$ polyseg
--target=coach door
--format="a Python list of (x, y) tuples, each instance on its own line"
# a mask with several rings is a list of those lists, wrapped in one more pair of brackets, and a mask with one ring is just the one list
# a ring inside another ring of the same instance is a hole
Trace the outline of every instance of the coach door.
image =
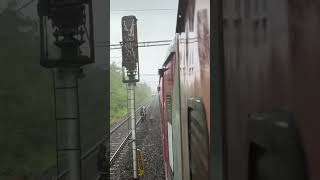
[(208, 134), (207, 123), (203, 103), (202, 98), (198, 97), (188, 98), (188, 128), (189, 148), (190, 176), (190, 180), (196, 180), (201, 179), (205, 180), (208, 179), (208, 148), (209, 150), (208, 144), (209, 140), (208, 139)]

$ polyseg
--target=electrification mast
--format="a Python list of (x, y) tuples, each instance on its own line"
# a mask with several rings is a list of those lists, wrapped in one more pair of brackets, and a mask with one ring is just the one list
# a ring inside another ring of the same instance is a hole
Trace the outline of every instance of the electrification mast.
[[(53, 72), (54, 88), (56, 130), (57, 172), (57, 179), (81, 180), (81, 157), (80, 134), (79, 100), (78, 95), (78, 79), (83, 76), (82, 67), (83, 66), (94, 62), (94, 49), (93, 34), (92, 11), (92, 4), (91, 0), (39, 0), (38, 7), (38, 13), (40, 20), (40, 42), (41, 50), (40, 65), (46, 68), (51, 68)], [(88, 49), (82, 49), (82, 45), (91, 47)], [(61, 174), (66, 171), (63, 176)]]
[(136, 144), (135, 139), (136, 133), (136, 129), (135, 124), (136, 126), (135, 111), (135, 86), (137, 81), (138, 83), (140, 78), (139, 73), (139, 66), (138, 49), (137, 26), (137, 20), (135, 16), (125, 16), (121, 18), (122, 28), (122, 68), (123, 82), (128, 84), (128, 105), (131, 116), (131, 121), (132, 143), (133, 167), (133, 178), (138, 180), (137, 171), (137, 165)]

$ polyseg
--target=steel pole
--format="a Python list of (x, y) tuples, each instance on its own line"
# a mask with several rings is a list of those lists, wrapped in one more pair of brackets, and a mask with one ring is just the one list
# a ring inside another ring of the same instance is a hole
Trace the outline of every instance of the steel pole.
[(128, 100), (129, 108), (131, 116), (131, 123), (132, 141), (132, 149), (133, 159), (132, 157), (133, 163), (133, 178), (136, 179), (137, 179), (137, 173), (136, 156), (136, 141), (135, 143), (136, 137), (136, 130), (135, 113), (135, 104), (134, 100), (135, 100), (134, 94), (135, 88), (135, 83), (134, 83), (130, 82), (132, 83), (128, 83), (128, 95), (129, 93)]
[(61, 117), (65, 117), (64, 118), (61, 123), (61, 126), (57, 128), (57, 133), (62, 133), (60, 134), (66, 137), (62, 137), (62, 142), (59, 142), (59, 147), (61, 148), (60, 152), (65, 152), (67, 159), (66, 165), (68, 170), (68, 180), (81, 180), (81, 154), (80, 149), (81, 151), (80, 142), (80, 124), (78, 104), (79, 99), (78, 98), (78, 92), (77, 79), (79, 75), (79, 69), (77, 68), (74, 69), (72, 68), (64, 69), (59, 69), (59, 73), (60, 85), (58, 84), (55, 86), (61, 86), (62, 82), (65, 89), (63, 95), (65, 105), (62, 111)]

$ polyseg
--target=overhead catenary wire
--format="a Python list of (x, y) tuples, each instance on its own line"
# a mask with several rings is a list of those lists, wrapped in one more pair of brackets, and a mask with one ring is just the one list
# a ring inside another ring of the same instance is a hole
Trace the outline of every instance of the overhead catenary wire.
[(147, 81), (142, 81), (140, 82), (149, 83), (158, 83), (158, 80), (151, 80)]
[[(137, 46), (140, 47), (150, 47), (163, 46), (167, 46), (171, 44), (158, 44), (156, 45), (151, 45)], [(120, 48), (122, 47), (113, 47), (115, 48), (110, 48), (110, 50), (122, 49)]]
[[(167, 43), (163, 44), (152, 44), (142, 45), (138, 45), (138, 47), (147, 47), (162, 46), (166, 46), (170, 45), (170, 43)], [(121, 45), (120, 47), (111, 47), (110, 50), (119, 49), (121, 49)]]
[(177, 9), (167, 9), (163, 8), (165, 9), (123, 9), (115, 10), (111, 10), (111, 12), (128, 12), (143, 11), (177, 11)]
[[(173, 41), (171, 40), (157, 40), (155, 41), (150, 41), (138, 42), (138, 47), (145, 47), (162, 46), (166, 46), (171, 45), (169, 44)], [(105, 48), (110, 47), (110, 50), (121, 49), (122, 47), (122, 42), (118, 44), (109, 44), (106, 42), (99, 42), (99, 44), (97, 44), (96, 42), (95, 47), (100, 47)], [(84, 46), (82, 47), (84, 48), (88, 48), (90, 47)]]
[(146, 76), (160, 76), (157, 74), (141, 74), (139, 75)]
[[(161, 9), (124, 9), (114, 10), (110, 10), (110, 12), (135, 12), (144, 11), (142, 12), (149, 11), (177, 11), (177, 9), (168, 9), (165, 8)], [(15, 13), (19, 13), (18, 12), (32, 4), (34, 1), (35, 3), (35, 0), (31, 0), (26, 3), (22, 5), (22, 6), (15, 10)], [(2, 13), (0, 14), (1, 16), (2, 14)]]
[[(140, 46), (137, 47), (152, 47), (163, 46), (167, 46), (171, 44), (159, 44), (158, 45), (154, 45)], [(110, 48), (110, 50), (119, 50), (122, 48), (120, 47), (112, 47), (114, 48)], [(102, 48), (106, 48), (107, 46), (96, 45), (95, 47)], [(86, 46), (87, 47), (82, 47), (85, 48), (90, 48)]]
[[(153, 41), (146, 41), (138, 42), (138, 44), (151, 43), (155, 43), (166, 42), (170, 42), (173, 40), (155, 40)], [(95, 43), (99, 44), (97, 43), (102, 44), (106, 44), (111, 42), (107, 41), (98, 41)], [(113, 46), (122, 45), (120, 43), (122, 43), (121, 41), (118, 45), (118, 43), (116, 44), (110, 44), (108, 45)]]

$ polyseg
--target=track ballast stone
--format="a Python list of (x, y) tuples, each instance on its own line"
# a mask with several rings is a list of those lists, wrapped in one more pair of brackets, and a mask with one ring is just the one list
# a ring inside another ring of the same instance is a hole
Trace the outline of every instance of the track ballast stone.
[[(147, 110), (147, 115), (146, 120), (139, 123), (136, 128), (136, 140), (137, 148), (142, 149), (144, 154), (144, 158), (145, 168), (144, 176), (138, 179), (145, 180), (163, 180), (165, 179), (163, 159), (162, 149), (161, 134), (161, 127), (160, 118), (159, 103), (155, 97), (150, 107)], [(111, 180), (124, 180), (133, 179), (132, 162), (132, 157), (131, 138), (127, 144), (122, 151), (115, 163), (118, 168), (113, 168), (113, 171), (111, 173)]]

